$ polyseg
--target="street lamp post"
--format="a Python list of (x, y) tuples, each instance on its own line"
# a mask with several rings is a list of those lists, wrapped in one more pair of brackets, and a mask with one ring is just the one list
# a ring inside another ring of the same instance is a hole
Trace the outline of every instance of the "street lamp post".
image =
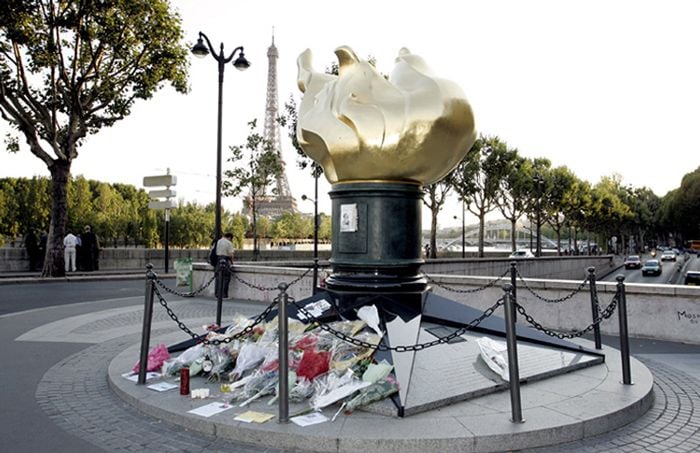
[(536, 217), (536, 249), (535, 256), (540, 257), (542, 253), (541, 242), (541, 207), (542, 185), (544, 184), (544, 180), (538, 173), (533, 179), (536, 185), (537, 200)]
[(221, 150), (222, 142), (222, 94), (225, 65), (231, 61), (237, 52), (238, 56), (232, 65), (242, 71), (248, 68), (251, 65), (244, 55), (244, 49), (242, 46), (236, 47), (227, 58), (224, 54), (224, 44), (220, 43), (220, 50), (217, 56), (208, 37), (204, 33), (199, 32), (198, 40), (191, 50), (192, 54), (200, 58), (204, 58), (210, 53), (218, 63), (218, 109), (217, 132), (217, 159), (216, 182), (215, 229), (215, 240), (221, 238), (221, 195), (222, 173), (222, 154)]
[[(313, 268), (313, 280), (312, 291), (315, 295), (317, 291), (318, 281), (318, 232), (319, 228), (318, 205), (318, 175), (319, 174), (315, 173), (315, 198), (310, 200), (312, 200), (314, 204), (314, 227), (313, 250), (313, 259), (314, 263)], [(305, 195), (302, 195), (301, 199), (304, 200), (310, 199), (310, 198)]]
[[(462, 219), (461, 217), (462, 223), (462, 251), (461, 256), (463, 259), (466, 257), (465, 250), (466, 246), (465, 233), (465, 209), (464, 202), (462, 199)], [(455, 216), (452, 217), (456, 220), (458, 218)]]

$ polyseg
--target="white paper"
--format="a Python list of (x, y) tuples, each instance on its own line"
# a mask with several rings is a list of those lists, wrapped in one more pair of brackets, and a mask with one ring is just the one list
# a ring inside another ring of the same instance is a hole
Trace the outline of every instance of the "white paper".
[(344, 204), (340, 206), (341, 208), (341, 213), (340, 232), (356, 232), (358, 229), (358, 215), (357, 204)]
[(232, 408), (233, 406), (229, 404), (220, 402), (214, 402), (189, 411), (187, 412), (195, 415), (199, 415), (205, 417), (210, 417), (217, 414)]
[[(138, 382), (138, 373), (130, 372), (128, 372), (121, 375), (123, 377), (130, 381), (134, 382)], [(159, 378), (162, 376), (160, 373), (154, 372), (147, 372), (146, 375), (146, 381), (147, 381)]]
[(509, 381), (509, 370), (507, 354), (507, 345), (503, 342), (498, 342), (487, 337), (483, 337), (476, 340), (480, 350), (480, 355), (489, 368), (500, 376), (507, 382)]
[(162, 382), (156, 383), (148, 386), (148, 388), (155, 391), (162, 392), (173, 389), (179, 387), (178, 385), (164, 381)]
[(313, 413), (299, 416), (291, 418), (290, 421), (298, 425), (303, 427), (325, 422), (329, 420), (326, 416), (319, 412), (315, 412)]
[[(307, 304), (304, 308), (307, 311), (314, 317), (319, 317), (327, 310), (331, 307), (330, 303), (322, 298), (321, 300)], [(298, 311), (298, 318), (303, 321), (307, 317), (302, 313)]]
[(369, 382), (359, 381), (353, 381), (353, 382), (342, 386), (333, 390), (326, 394), (319, 397), (314, 401), (313, 400), (312, 405), (315, 410), (319, 410), (345, 397), (350, 395), (356, 391), (369, 386), (373, 384)]
[(379, 325), (379, 318), (378, 311), (375, 305), (370, 305), (361, 307), (357, 312), (358, 318), (362, 320), (381, 338), (383, 335)]

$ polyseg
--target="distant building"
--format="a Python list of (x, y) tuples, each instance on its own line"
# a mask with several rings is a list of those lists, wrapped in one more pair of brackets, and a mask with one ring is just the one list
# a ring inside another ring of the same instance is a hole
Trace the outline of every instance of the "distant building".
[[(263, 138), (273, 146), (284, 166), (281, 150), (280, 129), (277, 120), (279, 112), (278, 105), (277, 74), (277, 61), (279, 54), (274, 42), (274, 34), (271, 45), (268, 49), (268, 76), (265, 120), (263, 134)], [(273, 195), (260, 196), (256, 197), (256, 207), (257, 215), (272, 218), (278, 218), (284, 214), (297, 212), (296, 200), (291, 194), (285, 169), (275, 181), (274, 192), (268, 186), (266, 193), (273, 192)], [(248, 196), (245, 203), (249, 211), (253, 209)]]

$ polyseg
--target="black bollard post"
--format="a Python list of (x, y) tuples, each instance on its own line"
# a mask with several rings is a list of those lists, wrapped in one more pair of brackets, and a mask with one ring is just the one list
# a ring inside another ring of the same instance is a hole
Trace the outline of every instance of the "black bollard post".
[(505, 317), (506, 338), (508, 357), (510, 394), (512, 414), (511, 421), (515, 423), (523, 423), (520, 389), (519, 372), (515, 319), (515, 309), (514, 302), (512, 298), (512, 286), (508, 284), (503, 285), (505, 305), (504, 307)]
[[(510, 262), (511, 270), (511, 282), (512, 288), (511, 292), (513, 301), (517, 301), (517, 261), (513, 260)], [(517, 319), (514, 304), (513, 305), (513, 310), (512, 314), (513, 316), (514, 322), (517, 322)]]
[(224, 282), (224, 272), (227, 272), (229, 270), (225, 270), (226, 260), (224, 259), (220, 259), (216, 270), (217, 274), (216, 288), (217, 300), (216, 323), (219, 326), (221, 326), (222, 311)]
[(152, 270), (153, 266), (149, 263), (147, 266), (145, 289), (144, 310), (142, 331), (140, 355), (140, 359), (137, 384), (142, 385), (146, 383), (147, 366), (151, 329), (153, 311), (155, 276)]
[(630, 365), (630, 356), (628, 332), (626, 303), (626, 299), (624, 282), (625, 276), (621, 274), (616, 276), (617, 284), (618, 307), (619, 319), (620, 348), (622, 364), (622, 374), (623, 378), (622, 383), (626, 385), (632, 385)]
[[(597, 300), (597, 291), (596, 282), (595, 267), (592, 266), (587, 269), (589, 276), (588, 276), (590, 292), (591, 306), (593, 322), (595, 322), (600, 316), (598, 303)], [(596, 324), (593, 329), (594, 331), (594, 336), (595, 348), (599, 350), (602, 349), (602, 345), (600, 329), (600, 325)]]
[(313, 262), (314, 260), (313, 269), (313, 276), (312, 293), (314, 296), (317, 292), (318, 284), (318, 261), (319, 261), (318, 257), (314, 257)]
[(280, 294), (278, 304), (278, 318), (279, 354), (278, 359), (279, 365), (278, 400), (279, 406), (278, 423), (288, 423), (289, 419), (289, 410), (288, 397), (289, 393), (288, 370), (288, 317), (287, 312), (288, 296), (286, 292), (288, 285), (284, 282), (279, 284)]

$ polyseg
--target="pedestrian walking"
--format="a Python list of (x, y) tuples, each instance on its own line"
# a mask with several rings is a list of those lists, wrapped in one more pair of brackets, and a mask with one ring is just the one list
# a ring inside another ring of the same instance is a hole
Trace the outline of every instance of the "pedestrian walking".
[(76, 248), (78, 243), (78, 239), (69, 229), (67, 234), (63, 239), (64, 249), (65, 272), (76, 272)]
[(232, 263), (234, 255), (234, 247), (232, 242), (233, 234), (229, 232), (226, 232), (223, 237), (218, 240), (216, 244), (217, 266), (222, 259), (225, 259), (226, 264), (221, 275), (221, 286), (219, 286), (219, 272), (216, 273), (217, 279), (215, 289), (215, 295), (218, 300), (219, 294), (219, 288), (222, 288), (222, 293), (221, 295), (223, 299), (229, 299), (229, 286), (231, 278), (230, 267)]

